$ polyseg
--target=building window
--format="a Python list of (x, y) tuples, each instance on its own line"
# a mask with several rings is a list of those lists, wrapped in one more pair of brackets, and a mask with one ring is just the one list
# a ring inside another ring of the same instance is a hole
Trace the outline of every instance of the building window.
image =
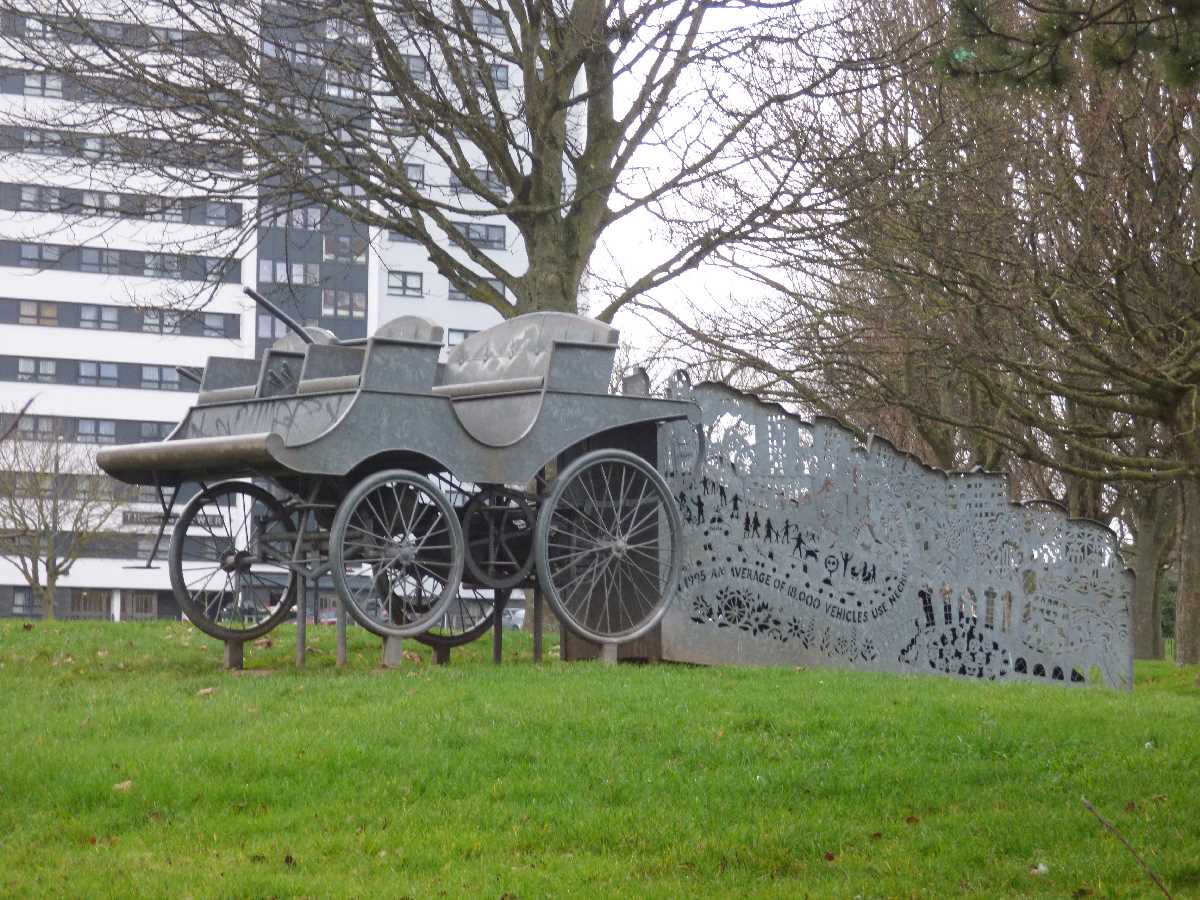
[(100, 362), (82, 361), (79, 365), (79, 376), (78, 383), (82, 385), (105, 386), (118, 386), (118, 371), (117, 364)]
[(121, 195), (113, 193), (94, 191), (83, 191), (81, 198), (81, 213), (85, 215), (105, 217), (117, 217), (122, 214), (121, 205)]
[(275, 260), (259, 260), (259, 283), (272, 283), (298, 285), (320, 285), (320, 265), (315, 263), (289, 263)]
[(91, 272), (107, 274), (120, 274), (120, 251), (114, 250), (104, 250), (93, 248), (83, 248), (81, 252), (81, 270), (85, 272)]
[(114, 307), (104, 307), (92, 305), (85, 305), (80, 307), (80, 327), (89, 329), (106, 330), (118, 330), (118, 310)]
[(24, 267), (40, 268), (58, 263), (61, 256), (61, 248), (53, 245), (22, 243), (20, 250), (20, 265)]
[(62, 210), (61, 192), (58, 187), (36, 186), (21, 186), (18, 208), (22, 211), (49, 212), (58, 212)]
[[(147, 422), (140, 422), (140, 433), (142, 441), (155, 441), (163, 439), (170, 434), (174, 427), (173, 423)], [(151, 489), (154, 493), (153, 502), (157, 502), (157, 492), (152, 486)]]
[(45, 440), (62, 433), (61, 423), (57, 418), (49, 416), (43, 416), (23, 415), (18, 422), (18, 437), (29, 440)]
[(454, 222), (452, 225), (459, 234), (469, 242), (481, 248), (488, 249), (505, 249), (506, 245), (505, 225), (492, 225), (480, 223)]
[(324, 260), (360, 261), (365, 257), (366, 249), (366, 240), (350, 235), (326, 235), (324, 239)]
[(56, 381), (56, 361), (52, 360), (22, 358), (18, 359), (18, 381), (34, 381), (46, 383), (52, 383)]
[(202, 321), (202, 336), (207, 337), (225, 337), (225, 315), (217, 313), (204, 313)]
[(425, 186), (425, 168), (423, 164), (406, 162), (404, 165), (405, 176), (410, 183), (415, 187), (421, 188)]
[(505, 31), (504, 19), (499, 15), (479, 7), (475, 7), (470, 10), (472, 28), (479, 34), (503, 35)]
[(228, 208), (226, 204), (217, 202), (207, 202), (205, 209), (205, 224), (213, 226), (219, 226), (223, 227), (229, 224)]
[(27, 73), (24, 77), (24, 96), (38, 96), (52, 98), (63, 98), (63, 84), (61, 76), (41, 73)]
[(336, 291), (325, 289), (322, 296), (322, 316), (346, 318), (365, 318), (366, 310), (366, 301), (365, 294), (361, 292)]
[(509, 86), (509, 73), (507, 65), (500, 63), (491, 65), (490, 70), (493, 85), (498, 89), (507, 89)]
[(110, 444), (115, 443), (116, 423), (112, 420), (98, 420), (81, 418), (77, 422), (76, 439), (79, 443)]
[(166, 197), (149, 196), (145, 198), (145, 215), (149, 220), (177, 223), (184, 223), (184, 212), (182, 206), (174, 200)]
[(391, 296), (416, 297), (423, 297), (423, 274), (418, 272), (396, 271), (388, 271), (387, 293)]
[(476, 333), (476, 330), (456, 329), (448, 329), (446, 333), (447, 341), (447, 345), (452, 347), (460, 343), (468, 337)]
[(265, 340), (272, 341), (285, 337), (290, 331), (283, 321), (276, 318), (271, 313), (258, 313), (257, 340), (261, 341)]
[(121, 590), (121, 616), (122, 620), (154, 619), (157, 614), (157, 595), (151, 591), (131, 591)]
[(423, 82), (427, 79), (428, 73), (428, 67), (424, 58), (416, 55), (409, 54), (402, 56), (409, 74), (412, 79), (417, 82)]
[(144, 310), (142, 318), (142, 331), (146, 333), (158, 333), (168, 335), (180, 335), (180, 318), (177, 312), (166, 310)]
[(182, 272), (179, 257), (171, 254), (151, 253), (145, 253), (142, 274), (146, 277), (168, 278), (175, 279), (181, 278)]
[(26, 301), (20, 301), (18, 323), (24, 325), (58, 326), (58, 308), (56, 303), (52, 302)]
[[(457, 288), (451, 283), (449, 287), (448, 299), (456, 301), (466, 301), (471, 299), (465, 292)], [(487, 284), (502, 297), (506, 296), (503, 282), (499, 279), (493, 278), (487, 278), (482, 280)]]
[(73, 618), (90, 619), (101, 619), (108, 618), (110, 613), (111, 595), (108, 591), (100, 590), (90, 590), (72, 589), (70, 596), (69, 616)]
[(141, 385), (142, 389), (159, 390), (179, 390), (179, 375), (173, 366), (164, 366), (142, 365)]
[(12, 612), (13, 616), (36, 617), (41, 615), (40, 604), (35, 600), (32, 590), (26, 587), (15, 587), (13, 594), (13, 605)]

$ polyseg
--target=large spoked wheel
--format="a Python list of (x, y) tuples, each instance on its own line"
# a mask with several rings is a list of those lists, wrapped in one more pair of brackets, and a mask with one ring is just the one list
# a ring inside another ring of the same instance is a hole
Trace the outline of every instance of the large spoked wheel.
[(558, 477), (538, 516), (535, 550), (539, 582), (563, 624), (582, 638), (599, 643), (620, 643), (640, 637), (662, 618), (677, 583), (682, 560), (682, 521), (677, 507), (663, 478), (650, 464), (634, 454), (620, 450), (597, 450), (578, 458)]
[(413, 637), (436, 625), (458, 593), (463, 571), (464, 544), (458, 518), (446, 495), (424, 476), (405, 470), (388, 470), (371, 475), (356, 485), (339, 505), (330, 533), (330, 553), (333, 582), (348, 611), (364, 628), (384, 636)]
[(506, 590), (470, 587), (464, 584), (460, 586), (459, 591), (439, 620), (428, 630), (416, 636), (416, 640), (429, 646), (456, 647), (478, 639), (491, 630), (496, 617), (501, 614), (509, 599), (510, 591)]
[(532, 545), (535, 517), (532, 507), (520, 494), (495, 485), (486, 487), (471, 497), (463, 512), (463, 532), (466, 545), (466, 570), (474, 581), (492, 588), (513, 588), (527, 580), (534, 563)]
[(205, 633), (222, 640), (250, 640), (267, 633), (287, 617), (295, 601), (298, 581), (289, 567), (296, 537), (294, 519), (278, 500), (263, 488), (248, 482), (233, 481), (215, 485), (194, 496), (183, 511), (174, 528), (168, 556), (169, 575), (176, 600), (189, 619)]

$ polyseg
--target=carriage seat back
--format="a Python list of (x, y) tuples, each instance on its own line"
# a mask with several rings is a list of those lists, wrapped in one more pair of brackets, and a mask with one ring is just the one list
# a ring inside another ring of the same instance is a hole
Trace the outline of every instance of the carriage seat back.
[(459, 423), (477, 442), (494, 447), (510, 446), (527, 436), (538, 420), (547, 390), (606, 393), (619, 333), (608, 325), (581, 316), (552, 312), (523, 315), (471, 336), (449, 351), (441, 383), (433, 388), (433, 392), (450, 400)]
[[(448, 355), (441, 384), (433, 389), (435, 393), (455, 399), (538, 390), (556, 385), (550, 384), (555, 346), (591, 348), (600, 351), (601, 366), (586, 366), (566, 388), (605, 393), (619, 334), (617, 329), (587, 317), (557, 312), (540, 312), (517, 317), (469, 337), (452, 349)], [(607, 370), (599, 372), (607, 360)]]

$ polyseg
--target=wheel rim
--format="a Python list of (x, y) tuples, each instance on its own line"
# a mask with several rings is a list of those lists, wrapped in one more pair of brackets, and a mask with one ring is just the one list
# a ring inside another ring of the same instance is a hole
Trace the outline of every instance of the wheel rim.
[(540, 580), (561, 619), (581, 636), (600, 643), (631, 640), (647, 631), (662, 617), (678, 576), (680, 557), (678, 512), (661, 477), (640, 458), (622, 451), (599, 451), (581, 458), (563, 474), (543, 509), (537, 544)]
[(534, 529), (534, 513), (528, 502), (518, 495), (492, 486), (473, 496), (463, 512), (463, 533), (467, 551), (466, 567), (473, 579), (491, 588), (512, 588), (526, 580), (533, 565), (532, 537)]
[(384, 472), (368, 479), (355, 488), (340, 506), (334, 522), (331, 544), (334, 581), (349, 610), (363, 626), (377, 633), (414, 636), (436, 622), (457, 593), (462, 574), (463, 556), (461, 529), (447, 497), (424, 477), (408, 472)]
[(229, 635), (253, 636), (270, 629), (288, 613), (294, 599), (295, 578), (289, 567), (295, 538), (295, 527), (291, 517), (279, 502), (264, 490), (248, 483), (237, 482), (215, 486), (201, 493), (186, 507), (177, 524), (171, 547), (171, 580), (181, 606), (195, 625), (222, 638)]

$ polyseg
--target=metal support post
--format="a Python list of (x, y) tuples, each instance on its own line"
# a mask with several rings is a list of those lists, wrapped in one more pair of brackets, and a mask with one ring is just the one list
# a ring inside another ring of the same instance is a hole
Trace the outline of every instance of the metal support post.
[(340, 594), (336, 600), (337, 665), (339, 667), (347, 666), (348, 658), (346, 640), (346, 612)]
[(223, 664), (225, 669), (240, 670), (244, 668), (244, 642), (240, 640), (226, 640), (224, 643), (224, 657)]
[(385, 668), (399, 668), (403, 661), (403, 656), (402, 639), (394, 636), (387, 636), (382, 639), (382, 666)]
[(533, 599), (534, 603), (533, 616), (533, 659), (535, 663), (541, 663), (543, 654), (543, 630), (544, 622), (543, 599), (541, 588), (539, 587), (534, 590)]
[(492, 660), (494, 665), (500, 665), (502, 661), (503, 627), (503, 615), (498, 611), (493, 620), (492, 631), (493, 631), (492, 654)]

